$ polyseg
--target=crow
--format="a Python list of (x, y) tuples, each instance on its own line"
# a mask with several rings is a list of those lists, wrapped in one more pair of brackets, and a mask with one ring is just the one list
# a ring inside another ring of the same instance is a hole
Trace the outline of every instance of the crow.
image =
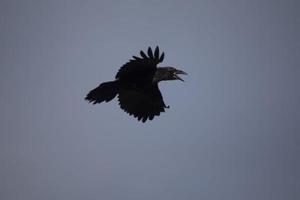
[(120, 68), (115, 77), (115, 81), (104, 82), (94, 89), (89, 92), (84, 99), (94, 104), (111, 101), (113, 99), (118, 95), (118, 99), (121, 110), (122, 109), (130, 115), (132, 115), (140, 121), (145, 122), (148, 120), (146, 119), (152, 120), (155, 116), (159, 116), (161, 112), (165, 112), (165, 108), (170, 108), (164, 104), (162, 95), (157, 84), (161, 81), (172, 80), (179, 80), (184, 81), (177, 74), (188, 74), (171, 66), (163, 67), (156, 66), (164, 60), (164, 51), (160, 56), (159, 47), (157, 46), (153, 52), (150, 46), (148, 49), (147, 55), (142, 51), (140, 51), (140, 57), (135, 56)]

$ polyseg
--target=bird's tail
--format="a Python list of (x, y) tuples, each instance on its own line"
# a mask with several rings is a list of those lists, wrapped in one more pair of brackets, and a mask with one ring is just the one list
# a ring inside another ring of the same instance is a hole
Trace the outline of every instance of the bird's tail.
[(85, 100), (89, 101), (89, 102), (94, 104), (104, 102), (102, 101), (108, 102), (110, 101), (118, 94), (120, 86), (119, 82), (116, 80), (117, 81), (105, 82), (101, 84), (97, 87), (89, 92), (85, 98)]

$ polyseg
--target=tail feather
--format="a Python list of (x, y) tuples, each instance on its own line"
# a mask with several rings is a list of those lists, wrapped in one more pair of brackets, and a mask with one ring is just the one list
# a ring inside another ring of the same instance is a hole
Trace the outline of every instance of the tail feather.
[(105, 82), (101, 84), (97, 87), (89, 92), (85, 98), (85, 100), (89, 101), (89, 102), (94, 104), (104, 102), (102, 101), (108, 102), (110, 101), (118, 94), (119, 90), (119, 85), (118, 81), (113, 81), (109, 82)]

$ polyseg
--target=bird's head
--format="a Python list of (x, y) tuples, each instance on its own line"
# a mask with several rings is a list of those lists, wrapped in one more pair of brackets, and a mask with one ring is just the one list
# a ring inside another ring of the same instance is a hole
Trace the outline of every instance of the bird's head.
[(158, 82), (158, 81), (169, 80), (179, 80), (184, 81), (181, 77), (177, 76), (180, 74), (187, 75), (187, 73), (181, 70), (179, 70), (173, 67), (168, 66), (166, 67), (158, 67), (156, 73), (154, 77), (154, 80)]

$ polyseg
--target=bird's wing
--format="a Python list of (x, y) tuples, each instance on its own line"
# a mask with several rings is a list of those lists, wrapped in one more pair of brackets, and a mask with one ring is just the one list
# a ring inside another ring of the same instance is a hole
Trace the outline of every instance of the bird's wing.
[(117, 79), (135, 84), (141, 86), (143, 86), (148, 83), (152, 82), (153, 77), (157, 67), (156, 67), (158, 63), (162, 62), (164, 58), (164, 52), (160, 55), (158, 46), (157, 48), (156, 46), (154, 53), (153, 52), (151, 48), (149, 47), (147, 52), (147, 56), (143, 51), (140, 51), (140, 53), (141, 57), (133, 56), (133, 59), (132, 59), (121, 67), (115, 77)]
[(164, 112), (166, 107), (165, 102), (164, 104), (163, 98), (160, 92), (157, 84), (153, 84), (150, 88), (141, 90), (136, 89), (121, 90), (118, 96), (119, 102), (120, 107), (126, 112), (130, 115), (132, 115), (137, 118), (143, 122), (145, 122), (147, 119), (152, 120), (155, 116), (159, 116), (161, 112)]

